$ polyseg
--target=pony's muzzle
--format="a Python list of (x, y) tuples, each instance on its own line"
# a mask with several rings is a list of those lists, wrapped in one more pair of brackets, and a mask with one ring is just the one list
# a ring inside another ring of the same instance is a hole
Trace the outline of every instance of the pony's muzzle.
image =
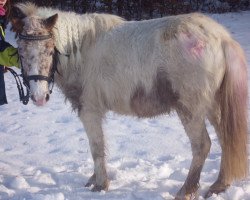
[(29, 82), (30, 88), (30, 90), (31, 98), (33, 102), (36, 106), (44, 106), (46, 104), (50, 97), (49, 95), (48, 82), (43, 80), (42, 81), (40, 80), (34, 81), (36, 80), (32, 80)]
[(43, 95), (45, 96), (39, 96), (31, 95), (31, 98), (33, 102), (36, 106), (43, 106), (49, 101), (50, 95), (48, 94)]

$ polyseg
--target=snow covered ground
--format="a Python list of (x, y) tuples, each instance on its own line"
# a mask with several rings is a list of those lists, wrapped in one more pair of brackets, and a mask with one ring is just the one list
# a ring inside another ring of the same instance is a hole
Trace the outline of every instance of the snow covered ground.
[[(75, 113), (72, 112), (68, 103), (64, 104), (64, 99), (59, 90), (55, 89), (47, 106), (43, 108), (37, 108), (31, 102), (26, 107), (20, 103), (14, 79), (8, 72), (5, 77), (9, 104), (0, 107), (0, 200), (101, 200), (153, 200), (172, 199), (183, 183), (188, 173), (191, 157), (190, 145), (180, 122), (174, 113), (169, 116), (141, 120), (125, 116), (120, 116), (109, 112), (104, 123), (104, 129), (109, 149), (108, 154), (108, 173), (111, 180), (109, 192), (92, 193), (89, 188), (85, 188), (84, 185), (92, 174), (93, 164), (85, 131)], [(242, 45), (250, 62), (250, 11), (238, 13), (232, 13), (220, 15), (212, 15), (212, 17), (227, 27), (233, 35)], [(208, 128), (212, 142), (212, 148), (201, 175), (200, 200), (209, 187), (217, 177), (220, 163), (220, 148), (213, 129), (208, 123)], [(218, 196), (215, 195), (208, 200), (245, 200), (250, 199), (250, 178), (233, 184), (226, 192)], [(13, 34), (7, 33), (9, 40), (14, 42)]]

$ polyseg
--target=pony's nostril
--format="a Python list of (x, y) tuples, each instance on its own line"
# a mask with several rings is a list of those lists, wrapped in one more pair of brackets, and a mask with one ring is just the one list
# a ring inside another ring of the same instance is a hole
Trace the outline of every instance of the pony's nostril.
[(45, 98), (47, 102), (48, 101), (50, 97), (49, 93), (48, 95), (47, 93)]

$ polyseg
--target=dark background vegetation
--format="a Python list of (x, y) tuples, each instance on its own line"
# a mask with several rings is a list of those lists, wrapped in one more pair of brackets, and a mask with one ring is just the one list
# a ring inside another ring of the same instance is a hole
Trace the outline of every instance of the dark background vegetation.
[[(125, 18), (129, 20), (134, 19), (138, 20), (159, 17), (168, 15), (172, 15), (197, 11), (202, 12), (210, 12), (216, 13), (229, 12), (241, 10), (245, 10), (250, 9), (250, 0), (30, 0), (30, 2), (33, 2), (40, 6), (50, 6), (64, 10), (70, 11), (74, 11), (78, 13), (94, 12), (105, 13), (111, 13), (116, 14)], [(13, 3), (20, 2), (25, 2), (25, 0), (12, 0)]]

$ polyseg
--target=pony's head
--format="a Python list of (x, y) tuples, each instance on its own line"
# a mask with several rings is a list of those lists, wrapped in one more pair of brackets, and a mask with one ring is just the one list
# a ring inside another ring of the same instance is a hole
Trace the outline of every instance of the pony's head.
[(43, 106), (49, 99), (50, 92), (49, 89), (49, 84), (51, 80), (53, 64), (53, 58), (55, 47), (52, 30), (56, 23), (58, 16), (57, 14), (50, 17), (44, 19), (36, 15), (37, 9), (35, 5), (29, 3), (27, 4), (17, 4), (12, 10), (11, 19), (12, 27), (19, 37), (17, 41), (20, 60), (21, 64), (22, 72), (24, 80), (29, 87), (31, 96), (31, 98), (36, 106)]

